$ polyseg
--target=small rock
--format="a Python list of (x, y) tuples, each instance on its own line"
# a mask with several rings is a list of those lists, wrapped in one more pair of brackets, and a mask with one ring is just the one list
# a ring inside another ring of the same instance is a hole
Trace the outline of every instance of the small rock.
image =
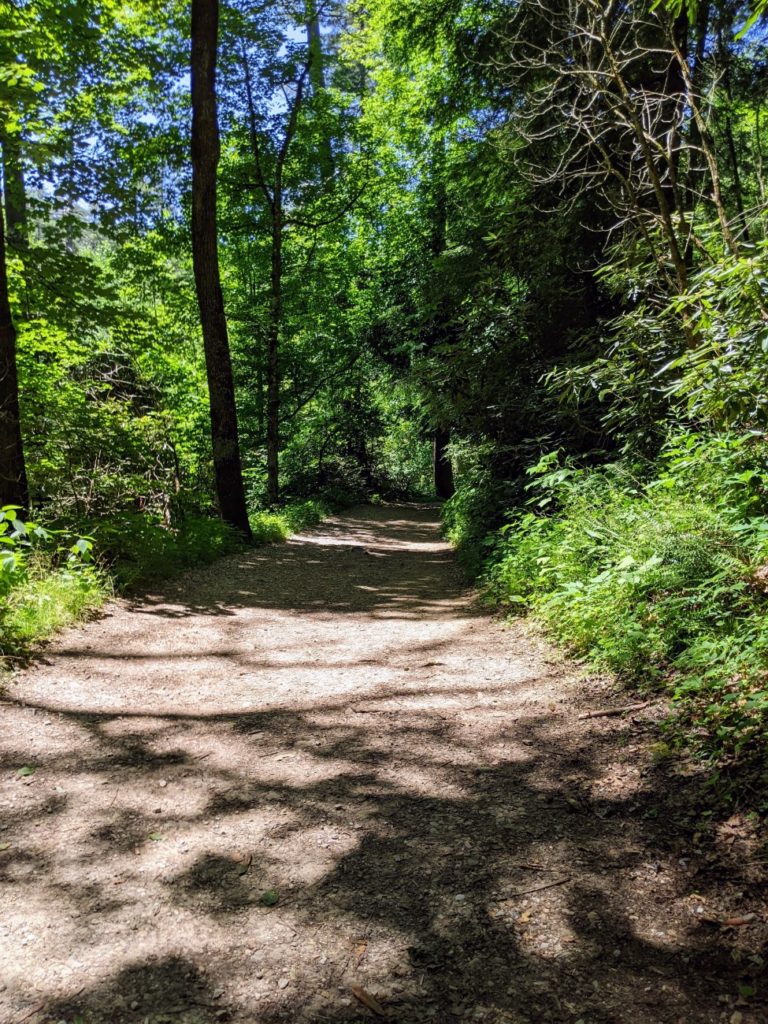
[(729, 1024), (742, 1024), (743, 1020), (743, 1015), (740, 1011), (736, 1011), (731, 1015)]
[(288, 979), (283, 977), (279, 979), (277, 984), (279, 989), (284, 989), (288, 987), (289, 981)]
[(159, 785), (161, 788), (165, 788), (168, 784), (167, 780), (162, 779), (164, 780), (160, 780)]

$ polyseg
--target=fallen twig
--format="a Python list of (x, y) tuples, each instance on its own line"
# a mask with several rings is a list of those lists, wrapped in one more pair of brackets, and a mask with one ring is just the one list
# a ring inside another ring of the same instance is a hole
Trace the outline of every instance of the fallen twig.
[(757, 921), (757, 913), (748, 913), (743, 915), (731, 917), (723, 919), (705, 915), (700, 915), (696, 918), (702, 922), (724, 928), (731, 928), (742, 927)]
[(365, 707), (351, 706), (352, 711), (357, 714), (366, 714), (370, 713), (374, 714), (381, 713), (383, 714), (392, 713), (407, 706), (401, 703), (399, 703), (392, 706), (383, 708), (379, 707)]
[(617, 708), (589, 712), (579, 715), (577, 719), (582, 720), (603, 717), (617, 716), (628, 712), (641, 710), (653, 703), (650, 699), (644, 702), (627, 705)]
[(16, 1019), (15, 1024), (22, 1024), (33, 1016), (41, 1012), (45, 1009), (46, 1003), (44, 1002), (37, 1005), (31, 1010), (22, 1017)]
[(517, 897), (545, 890), (565, 884), (571, 880), (571, 877), (569, 876), (547, 884), (506, 894), (501, 896), (495, 897), (495, 902), (502, 902)]

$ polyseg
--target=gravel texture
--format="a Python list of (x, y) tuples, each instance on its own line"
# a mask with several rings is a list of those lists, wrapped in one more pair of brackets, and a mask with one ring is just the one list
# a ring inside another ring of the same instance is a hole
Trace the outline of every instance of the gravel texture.
[(698, 775), (653, 764), (658, 706), (615, 717), (579, 717), (629, 702), (606, 680), (587, 678), (520, 623), (508, 626), (486, 614), (460, 579), (432, 507), (360, 507), (284, 544), (234, 555), (137, 600), (112, 604), (101, 619), (65, 633), (7, 688), (0, 711), (0, 1023), (181, 1024), (366, 1021), (519, 1024), (548, 1021), (590, 1024), (756, 1024), (768, 1020), (760, 991), (765, 930), (765, 869), (748, 824), (735, 817), (702, 835), (691, 815)]

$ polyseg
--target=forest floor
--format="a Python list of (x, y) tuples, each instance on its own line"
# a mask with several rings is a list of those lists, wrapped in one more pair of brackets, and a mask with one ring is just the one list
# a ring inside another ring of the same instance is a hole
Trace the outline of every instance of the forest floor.
[(766, 872), (748, 823), (735, 816), (701, 831), (695, 820), (699, 775), (653, 762), (658, 705), (622, 716), (586, 718), (632, 700), (606, 679), (587, 678), (521, 624), (505, 625), (482, 610), (459, 576), (433, 507), (357, 508), (281, 545), (244, 552), (167, 584), (161, 592), (112, 604), (100, 620), (66, 632), (7, 688), (0, 709), (0, 1019), (1, 1023), (182, 1024), (373, 1021), (432, 1022), (635, 1024), (767, 1021), (768, 1011), (752, 987), (766, 943)]

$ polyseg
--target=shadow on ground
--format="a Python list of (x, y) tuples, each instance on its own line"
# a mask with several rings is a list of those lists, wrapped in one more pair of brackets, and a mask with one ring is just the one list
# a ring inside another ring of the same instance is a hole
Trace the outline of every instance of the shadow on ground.
[[(3, 1021), (102, 1024), (345, 1022), (372, 1020), (378, 1015), (353, 995), (355, 985), (372, 995), (390, 1019), (405, 1024), (440, 1022), (629, 1024), (763, 1022), (762, 932), (751, 925), (723, 929), (700, 918), (750, 910), (760, 896), (753, 862), (722, 855), (689, 815), (698, 800), (696, 777), (675, 776), (651, 763), (644, 721), (578, 720), (606, 692), (579, 686), (535, 647), (536, 664), (503, 685), (477, 665), (476, 676), (383, 686), (350, 697), (307, 698), (300, 706), (243, 712), (78, 709), (21, 694), (7, 709), (19, 734), (5, 736), (4, 773), (10, 777), (27, 755), (21, 742), (25, 728), (56, 733), (39, 751), (34, 775), (10, 780), (0, 814), (0, 882), (4, 888)], [(383, 527), (353, 517), (334, 526), (330, 538), (242, 560), (242, 586), (216, 598), (213, 585), (199, 602), (167, 594), (138, 612), (148, 616), (236, 613), (242, 605), (346, 613), (345, 596), (364, 570), (346, 559), (368, 558), (383, 570), (354, 616), (467, 618), (468, 612), (445, 582), (447, 554), (436, 547), (434, 523), (409, 525), (402, 511), (385, 515)], [(288, 584), (265, 593), (253, 581), (264, 556), (302, 580), (298, 602)], [(9, 969), (16, 954), (36, 967), (27, 975)], [(411, 658), (423, 667), (424, 648), (416, 643)], [(335, 563), (329, 549), (351, 549)]]

